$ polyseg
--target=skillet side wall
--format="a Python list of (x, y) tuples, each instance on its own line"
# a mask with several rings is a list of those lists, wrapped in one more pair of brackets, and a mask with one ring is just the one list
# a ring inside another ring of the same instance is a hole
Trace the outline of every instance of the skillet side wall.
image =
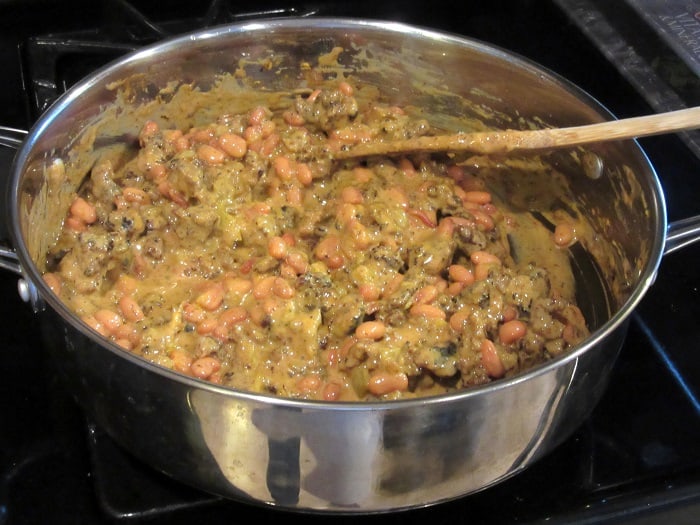
[(43, 335), (58, 373), (90, 418), (128, 451), (165, 474), (201, 490), (235, 500), (268, 504), (291, 510), (370, 513), (413, 508), (469, 495), (517, 474), (565, 440), (591, 412), (607, 387), (609, 373), (626, 332), (623, 325), (601, 344), (566, 364), (524, 381), (496, 390), (486, 390), (466, 396), (397, 405), (357, 406), (308, 405), (224, 395), (206, 387), (172, 380), (172, 376), (105, 349), (50, 310), (40, 316)]

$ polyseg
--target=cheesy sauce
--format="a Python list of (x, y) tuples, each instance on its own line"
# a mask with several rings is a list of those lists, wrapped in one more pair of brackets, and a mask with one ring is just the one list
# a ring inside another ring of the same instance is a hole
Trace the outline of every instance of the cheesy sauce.
[(238, 389), (295, 398), (348, 401), (385, 400), (432, 395), (466, 388), (511, 375), (565, 352), (588, 334), (585, 321), (574, 301), (574, 284), (565, 249), (573, 235), (554, 236), (528, 214), (508, 209), (471, 170), (443, 156), (375, 157), (362, 160), (334, 160), (334, 153), (362, 142), (415, 137), (433, 133), (426, 121), (410, 117), (401, 108), (360, 102), (347, 81), (299, 95), (290, 108), (253, 107), (245, 113), (223, 114), (209, 124), (182, 130), (144, 121), (134, 158), (117, 167), (107, 158), (96, 164), (74, 197), (60, 237), (49, 251), (45, 281), (90, 327), (130, 352), (184, 374)]

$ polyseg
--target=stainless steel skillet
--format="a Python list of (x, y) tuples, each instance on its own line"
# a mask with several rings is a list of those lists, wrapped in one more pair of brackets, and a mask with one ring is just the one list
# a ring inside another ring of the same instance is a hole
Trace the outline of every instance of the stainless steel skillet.
[[(57, 367), (86, 411), (121, 445), (156, 468), (198, 488), (235, 499), (294, 510), (353, 513), (384, 512), (428, 505), (471, 494), (519, 473), (570, 435), (593, 409), (605, 389), (632, 312), (652, 284), (663, 256), (699, 238), (697, 217), (668, 225), (663, 193), (653, 168), (635, 141), (612, 143), (589, 150), (604, 163), (600, 178), (587, 177), (579, 155), (564, 151), (548, 159), (565, 177), (565, 184), (551, 190), (559, 197), (533, 211), (547, 215), (552, 202), (574, 202), (588, 213), (595, 232), (584, 244), (577, 284), (588, 298), (593, 321), (592, 336), (571, 353), (514, 378), (459, 393), (420, 400), (370, 404), (306, 402), (230, 390), (185, 377), (142, 360), (101, 339), (60, 303), (41, 279), (43, 256), (65, 213), (68, 196), (79, 180), (51, 180), (52, 166), (59, 161), (80, 172), (92, 158), (81, 148), (87, 133), (96, 133), (96, 142), (114, 146), (113, 139), (131, 131), (145, 113), (167, 111), (168, 99), (154, 103), (157, 94), (170, 83), (196, 84), (203, 92), (210, 89), (216, 76), (241, 69), (263, 89), (284, 90), (298, 88), (300, 68), (318, 65), (318, 56), (342, 47), (337, 64), (323, 71), (329, 75), (345, 74), (378, 87), (387, 101), (421, 108), (425, 116), (444, 129), (459, 129), (457, 124), (475, 119), (496, 127), (542, 122), (559, 127), (609, 120), (609, 112), (576, 86), (526, 60), (479, 42), (415, 27), (364, 20), (307, 18), (263, 21), (215, 28), (160, 43), (125, 57), (78, 83), (47, 111), (22, 141), (14, 161), (7, 210), (14, 247), (2, 251), (9, 259), (5, 266), (21, 274), (24, 293), (36, 308), (38, 324)], [(128, 79), (128, 98), (118, 98), (118, 88)], [(193, 118), (207, 118), (205, 106)], [(275, 67), (260, 68), (262, 60)]]

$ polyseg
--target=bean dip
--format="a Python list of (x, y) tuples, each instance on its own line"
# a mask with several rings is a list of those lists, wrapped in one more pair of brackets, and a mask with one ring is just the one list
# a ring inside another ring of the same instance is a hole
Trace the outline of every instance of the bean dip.
[(414, 137), (434, 132), (426, 122), (395, 106), (360, 102), (353, 84), (340, 82), (299, 94), (285, 110), (258, 105), (243, 113), (223, 113), (209, 124), (181, 130), (151, 121), (144, 122), (132, 160), (117, 166), (107, 158), (96, 163), (74, 197), (60, 236), (48, 254), (46, 282), (90, 327), (131, 353), (190, 376), (237, 389), (295, 398), (336, 401), (385, 400), (432, 395), (462, 389), (507, 377), (565, 352), (589, 333), (576, 301), (566, 247), (576, 241), (575, 228), (563, 221), (553, 234), (526, 213), (509, 209), (468, 166), (444, 156), (379, 157), (353, 161), (333, 160), (334, 153), (360, 142)]

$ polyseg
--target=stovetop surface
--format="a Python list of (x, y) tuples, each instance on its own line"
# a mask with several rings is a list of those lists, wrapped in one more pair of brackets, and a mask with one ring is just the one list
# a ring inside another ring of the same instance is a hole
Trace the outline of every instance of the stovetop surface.
[[(700, 316), (700, 243), (664, 257), (656, 282), (633, 315), (628, 334), (605, 396), (593, 414), (570, 439), (528, 470), (501, 484), (474, 495), (426, 509), (361, 518), (369, 523), (455, 522), (464, 523), (656, 523), (662, 518), (674, 523), (695, 523), (700, 515), (700, 331), (697, 320)], [(165, 523), (265, 523), (290, 517), (278, 511), (217, 499), (165, 478), (130, 457), (88, 421), (53, 372), (37, 332), (35, 315), (17, 296), (15, 275), (0, 271), (0, 317), (5, 328), (0, 349), (0, 524)], [(487, 3), (413, 2), (393, 4), (378, 2), (257, 2), (248, 9), (244, 3), (214, 1), (196, 9), (191, 2), (157, 2), (133, 2), (157, 27), (135, 29), (125, 49), (164, 36), (158, 31), (175, 32), (192, 29), (185, 18), (221, 24), (253, 12), (301, 16), (349, 16), (388, 19), (446, 30), (501, 46), (536, 61), (583, 87), (619, 117), (639, 115), (654, 109), (579, 28), (562, 6), (595, 7), (596, 2), (578, 1), (493, 0)], [(46, 0), (0, 1), (0, 63), (4, 71), (0, 92), (0, 125), (27, 129), (37, 112), (22, 90), (29, 83), (26, 53), (28, 37), (80, 32), (83, 37), (96, 27), (110, 26), (107, 36), (100, 32), (100, 41), (123, 43), (123, 28), (132, 26), (131, 15), (122, 0), (99, 3), (76, 0), (57, 2)], [(657, 170), (665, 192), (671, 222), (700, 213), (700, 161), (676, 135), (640, 140)], [(68, 86), (76, 75), (87, 74), (112, 52), (85, 57), (73, 55), (59, 59), (60, 81)], [(8, 173), (13, 151), (0, 147), (0, 174)], [(327, 521), (327, 516), (304, 515), (308, 523)], [(348, 523), (358, 517), (339, 517), (333, 521)]]

